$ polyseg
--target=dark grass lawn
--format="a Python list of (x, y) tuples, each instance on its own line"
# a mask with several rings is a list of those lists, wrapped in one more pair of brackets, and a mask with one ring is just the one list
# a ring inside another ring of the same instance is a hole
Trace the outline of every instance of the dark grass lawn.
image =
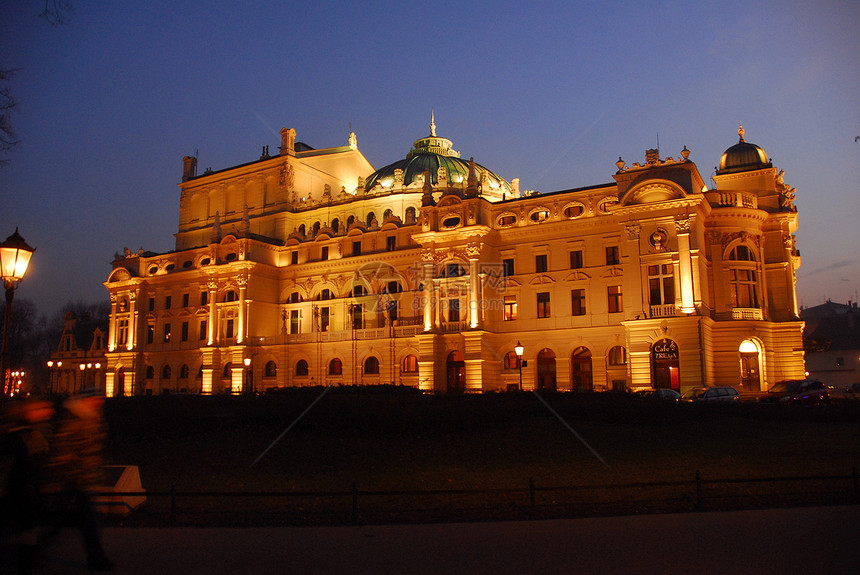
[[(179, 491), (345, 491), (355, 484), (362, 490), (460, 489), (503, 489), (527, 486), (530, 479), (543, 486), (594, 485), (694, 479), (696, 470), (709, 479), (809, 475), (849, 474), (860, 465), (860, 404), (844, 404), (813, 410), (744, 405), (708, 406), (644, 401), (626, 394), (542, 394), (552, 410), (531, 393), (454, 396), (425, 395), (404, 388), (332, 388), (252, 467), (253, 462), (326, 390), (312, 387), (269, 396), (172, 396), (114, 399), (105, 403), (109, 430), (108, 458), (111, 463), (138, 465), (145, 489), (165, 492), (172, 485)], [(559, 416), (606, 462), (606, 466), (559, 420)]]

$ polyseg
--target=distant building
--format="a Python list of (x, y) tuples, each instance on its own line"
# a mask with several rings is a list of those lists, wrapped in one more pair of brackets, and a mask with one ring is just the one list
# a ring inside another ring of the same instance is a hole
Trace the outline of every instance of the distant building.
[(860, 310), (855, 302), (844, 304), (829, 301), (817, 306), (802, 309), (801, 316), (805, 323), (804, 342), (806, 353), (806, 366), (810, 377), (817, 379), (828, 385), (844, 388), (852, 383), (860, 382)]
[[(126, 251), (116, 256), (106, 284), (111, 300), (106, 379), (107, 395), (172, 392), (235, 393), (296, 386), (392, 384), (414, 386), (429, 392), (485, 392), (519, 388), (540, 389), (608, 391), (634, 388), (733, 385), (759, 392), (775, 381), (804, 375), (804, 358), (794, 281), (801, 260), (794, 243), (797, 220), (794, 193), (760, 147), (741, 139), (722, 155), (710, 189), (684, 147), (678, 158), (661, 158), (658, 150), (646, 150), (644, 164), (617, 160), (614, 182), (542, 194), (526, 191), (476, 162), (462, 159), (431, 121), (430, 134), (415, 141), (407, 157), (375, 171), (359, 150), (353, 133), (345, 146), (317, 150), (295, 141), (295, 130), (283, 129), (280, 152), (231, 168), (197, 174), (196, 158), (185, 157), (175, 250), (164, 254)], [(522, 371), (515, 352), (518, 341), (524, 349)]]
[(64, 328), (57, 348), (51, 355), (48, 364), (50, 379), (50, 391), (55, 394), (73, 394), (92, 389), (105, 391), (105, 380), (108, 322), (91, 320), (88, 316), (79, 318), (72, 312), (66, 312), (64, 316)]

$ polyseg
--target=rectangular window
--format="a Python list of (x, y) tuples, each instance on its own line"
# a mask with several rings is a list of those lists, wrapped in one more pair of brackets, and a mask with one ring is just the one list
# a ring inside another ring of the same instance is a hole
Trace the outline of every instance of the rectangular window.
[(396, 237), (394, 236), (390, 236), (386, 238), (386, 250), (389, 251), (394, 251), (396, 247)]
[(155, 298), (151, 297), (150, 297), (148, 301), (148, 307), (149, 311), (154, 311), (155, 307)]
[(608, 286), (607, 290), (608, 296), (608, 309), (609, 313), (619, 313), (623, 311), (622, 298), (622, 291), (621, 286)]
[(673, 266), (670, 264), (648, 265), (649, 283), (649, 299), (650, 305), (666, 305), (675, 303), (674, 287)]
[(128, 338), (128, 320), (123, 319), (118, 322), (118, 326), (117, 347), (124, 346), (127, 344)]
[(201, 291), (200, 298), (200, 306), (204, 306), (208, 304), (208, 291)]
[(541, 292), (537, 294), (537, 318), (546, 318), (550, 317), (550, 292)]
[(355, 256), (361, 255), (361, 242), (359, 241), (355, 241), (353, 242), (352, 251), (352, 255)]
[(298, 263), (298, 250), (291, 252), (291, 265), (297, 265)]
[(354, 304), (352, 311), (352, 325), (353, 329), (363, 329), (363, 306), (360, 304)]
[(321, 260), (324, 260), (322, 261), (328, 260), (329, 251), (329, 247), (324, 245), (321, 249)]
[(185, 292), (182, 296), (182, 307), (188, 307), (189, 305), (190, 298), (190, 294)]
[(169, 295), (165, 297), (165, 309), (171, 309), (172, 299), (173, 298)]
[(234, 320), (232, 319), (228, 319), (226, 323), (226, 332), (225, 337), (229, 339), (230, 338), (234, 337)]
[(148, 324), (147, 329), (147, 343), (150, 344), (154, 343), (154, 326)]
[(290, 315), (290, 334), (298, 334), (300, 331), (300, 314), (299, 310), (291, 310)]
[(547, 258), (547, 254), (542, 254), (535, 257), (535, 272), (540, 273), (547, 272), (548, 270)]
[(507, 277), (515, 275), (514, 266), (514, 261), (513, 257), (508, 259), (504, 259), (502, 263), (503, 265), (503, 276)]
[(163, 342), (169, 342), (171, 337), (171, 324), (169, 323), (165, 323), (163, 327)]
[(187, 321), (182, 323), (181, 328), (181, 341), (183, 342), (188, 341), (189, 328), (189, 324)]
[(206, 340), (208, 336), (207, 325), (207, 321), (205, 320), (201, 320), (200, 323), (199, 331), (199, 335), (198, 339), (201, 340)]
[(620, 251), (618, 246), (608, 246), (605, 248), (606, 256), (606, 265), (616, 265), (620, 264)]
[(573, 251), (570, 251), (570, 269), (580, 269), (584, 267), (583, 260), (583, 254), (582, 250), (577, 250)]
[(581, 316), (586, 314), (585, 289), (573, 289), (571, 292), (571, 316)]
[(515, 295), (504, 295), (504, 321), (512, 321), (517, 319), (517, 300)]
[(321, 307), (320, 310), (320, 331), (328, 331), (330, 324), (330, 307)]
[(460, 304), (459, 299), (449, 299), (448, 304), (448, 322), (456, 322), (460, 321)]

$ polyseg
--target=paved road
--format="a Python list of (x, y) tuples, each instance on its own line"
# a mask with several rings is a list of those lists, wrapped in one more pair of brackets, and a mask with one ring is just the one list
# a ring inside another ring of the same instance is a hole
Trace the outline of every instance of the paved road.
[[(626, 574), (769, 574), (839, 574), (857, 572), (860, 564), (860, 506), (828, 507), (518, 522), (312, 528), (106, 528), (104, 545), (118, 566), (117, 573), (207, 575), (248, 573), (417, 575), (424, 574)], [(40, 574), (86, 573), (81, 547), (75, 532), (67, 532), (44, 556)]]

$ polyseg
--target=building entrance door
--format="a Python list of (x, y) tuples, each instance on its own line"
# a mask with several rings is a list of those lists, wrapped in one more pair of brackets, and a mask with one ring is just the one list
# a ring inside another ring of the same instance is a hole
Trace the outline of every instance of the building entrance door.
[(555, 391), (557, 387), (556, 380), (556, 365), (554, 352), (548, 348), (544, 348), (537, 354), (537, 376), (536, 389), (550, 390)]
[(465, 391), (465, 363), (463, 354), (459, 350), (455, 350), (449, 353), (447, 360), (447, 391), (456, 393)]
[(592, 356), (590, 350), (584, 347), (578, 347), (573, 352), (571, 356), (571, 367), (572, 387), (574, 391), (593, 391), (593, 383)]
[(680, 392), (680, 383), (679, 356), (677, 344), (673, 340), (663, 339), (654, 343), (651, 350), (652, 372), (652, 385), (656, 388), (670, 388)]
[(744, 340), (739, 347), (741, 366), (741, 384), (742, 390), (751, 391), (761, 391), (760, 353), (758, 346), (754, 340)]

